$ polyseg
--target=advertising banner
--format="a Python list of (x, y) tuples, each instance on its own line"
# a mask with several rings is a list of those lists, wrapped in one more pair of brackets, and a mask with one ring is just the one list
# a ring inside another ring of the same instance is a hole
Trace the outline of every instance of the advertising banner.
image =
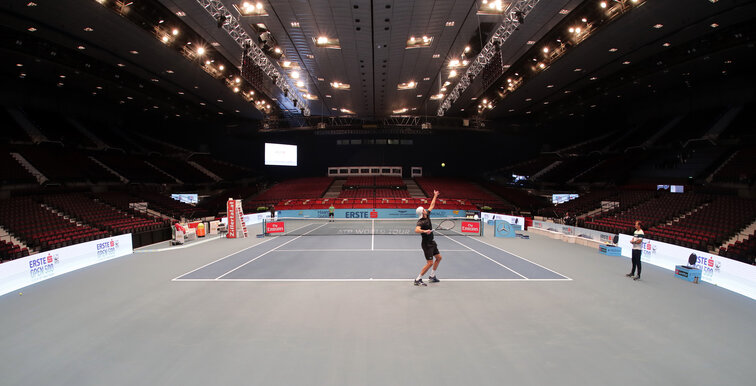
[[(259, 212), (261, 213), (245, 214), (242, 217), (246, 225), (254, 224), (258, 224), (263, 222), (263, 220), (268, 220), (271, 218), (269, 212)], [(228, 217), (224, 217), (219, 221), (224, 224), (228, 224)]]
[[(340, 209), (336, 208), (334, 215), (335, 218), (362, 218), (366, 219), (377, 218), (417, 218), (415, 209), (387, 209), (383, 208), (377, 209)], [(317, 210), (312, 209), (308, 210), (282, 210), (278, 211), (279, 217), (286, 218), (293, 218), (297, 217), (308, 218), (328, 218), (329, 213), (327, 209)], [(432, 213), (432, 218), (455, 218), (466, 217), (467, 213), (465, 210), (443, 209), (435, 209)]]
[(236, 201), (230, 198), (227, 202), (228, 225), (227, 227), (228, 231), (226, 237), (229, 238), (236, 238), (237, 234), (237, 217), (236, 212), (237, 213)]
[(594, 230), (572, 226), (563, 225), (545, 221), (533, 221), (533, 227), (537, 228), (579, 237), (604, 243), (611, 243), (614, 235), (613, 233), (602, 232)]
[(461, 231), (462, 233), (466, 233), (479, 234), (480, 232), (480, 223), (476, 221), (462, 221), (461, 224)]
[(491, 220), (495, 221), (496, 220), (502, 220), (514, 225), (520, 225), (523, 230), (526, 223), (524, 217), (514, 216), (484, 212), (482, 212), (481, 215), (482, 220), (486, 223)]
[(78, 244), (32, 255), (0, 264), (0, 295), (13, 291), (38, 282), (98, 263), (133, 253), (131, 233)]
[(512, 224), (507, 221), (503, 220), (494, 220), (495, 234), (494, 232), (495, 237), (510, 238), (514, 238), (516, 235), (515, 228)]
[(274, 222), (266, 222), (265, 225), (265, 230), (267, 234), (284, 233), (285, 231), (285, 226), (283, 221), (276, 221)]
[[(756, 267), (724, 257), (675, 245), (659, 242), (654, 240), (644, 239), (642, 246), (642, 261), (654, 265), (674, 271), (676, 265), (687, 264), (688, 258), (692, 253), (697, 256), (696, 268), (702, 270), (702, 280), (755, 299), (756, 299)], [(622, 256), (630, 257), (632, 248), (630, 241), (633, 236), (620, 234), (618, 246), (622, 247)]]

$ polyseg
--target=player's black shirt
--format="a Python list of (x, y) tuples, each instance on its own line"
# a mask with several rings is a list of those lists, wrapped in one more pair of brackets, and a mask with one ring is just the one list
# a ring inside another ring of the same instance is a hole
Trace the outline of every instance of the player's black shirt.
[[(432, 229), (432, 226), (430, 218), (431, 214), (431, 211), (428, 211), (428, 217), (420, 218), (417, 222), (417, 226), (419, 226), (421, 230), (428, 230)], [(422, 233), (421, 232), (422, 242), (426, 242), (433, 241), (434, 237), (433, 232), (428, 234)]]

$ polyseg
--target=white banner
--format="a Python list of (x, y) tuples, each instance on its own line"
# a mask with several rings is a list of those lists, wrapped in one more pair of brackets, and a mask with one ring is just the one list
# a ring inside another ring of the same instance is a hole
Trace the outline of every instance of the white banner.
[[(242, 217), (246, 225), (262, 223), (263, 219), (268, 220), (270, 219), (270, 212), (259, 212), (261, 213), (246, 214)], [(219, 221), (224, 224), (227, 224), (228, 218), (224, 217)]]
[(511, 224), (520, 225), (523, 230), (525, 226), (525, 222), (524, 217), (512, 216), (508, 215), (491, 213), (485, 212), (481, 212), (481, 218), (485, 224), (490, 220), (502, 220), (506, 221)]
[[(702, 269), (702, 280), (755, 299), (756, 299), (756, 266), (743, 263), (724, 257), (675, 245), (659, 242), (654, 240), (644, 239), (642, 246), (642, 261), (657, 266), (674, 271), (676, 265), (687, 265), (689, 256), (694, 253), (697, 257), (696, 268)], [(618, 246), (622, 247), (622, 255), (630, 258), (632, 248), (630, 241), (633, 236), (620, 234)]]
[(613, 233), (602, 232), (585, 228), (561, 224), (545, 221), (539, 221), (533, 221), (533, 227), (575, 236), (603, 243), (611, 243), (614, 235)]
[(38, 282), (98, 263), (133, 253), (131, 233), (78, 244), (32, 255), (0, 264), (0, 295), (5, 294)]

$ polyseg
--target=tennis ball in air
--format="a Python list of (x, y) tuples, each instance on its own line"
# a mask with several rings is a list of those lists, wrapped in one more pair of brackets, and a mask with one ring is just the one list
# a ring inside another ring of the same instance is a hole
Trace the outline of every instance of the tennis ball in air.
[(445, 167), (445, 163), (441, 163), (441, 167)]

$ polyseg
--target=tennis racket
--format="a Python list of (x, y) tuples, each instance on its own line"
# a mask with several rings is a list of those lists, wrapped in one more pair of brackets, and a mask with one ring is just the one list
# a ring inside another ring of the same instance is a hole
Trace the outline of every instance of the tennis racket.
[(452, 220), (448, 219), (442, 221), (436, 226), (435, 230), (442, 230), (440, 231), (450, 230), (454, 228), (455, 224), (456, 223)]

